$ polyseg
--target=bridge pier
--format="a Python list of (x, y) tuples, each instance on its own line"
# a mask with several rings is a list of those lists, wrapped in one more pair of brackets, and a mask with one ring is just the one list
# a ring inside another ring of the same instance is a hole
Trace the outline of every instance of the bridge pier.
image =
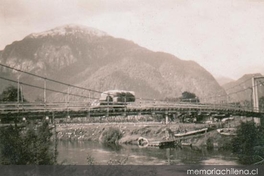
[(49, 116), (45, 116), (45, 120), (47, 121), (51, 120), (49, 118)]
[(165, 124), (167, 125), (169, 123), (168, 118), (168, 114), (166, 114), (165, 117)]
[[(165, 124), (168, 125), (169, 123), (169, 115), (168, 111), (165, 111)], [(170, 115), (171, 115), (171, 114), (170, 113)]]

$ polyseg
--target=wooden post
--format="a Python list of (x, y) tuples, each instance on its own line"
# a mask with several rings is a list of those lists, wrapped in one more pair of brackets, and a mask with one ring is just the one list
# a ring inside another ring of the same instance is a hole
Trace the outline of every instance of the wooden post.
[(44, 90), (43, 95), (44, 107), (46, 111), (46, 100), (47, 102), (46, 97), (46, 77), (44, 80), (44, 88), (43, 92)]
[(53, 161), (55, 165), (57, 161), (56, 158), (57, 153), (56, 155), (57, 145), (57, 138), (56, 129), (55, 114), (53, 110), (52, 115), (52, 117), (54, 128), (53, 127), (54, 132), (53, 130), (54, 135), (53, 140), (54, 140), (54, 144), (53, 159), (55, 161)]
[(20, 94), (20, 90), (19, 92), (20, 86), (20, 77), (18, 77), (17, 82), (17, 102), (19, 105)]
[(91, 100), (90, 90), (89, 92), (89, 101), (88, 114), (88, 118), (90, 118), (90, 111), (91, 109), (90, 108), (92, 103)]
[(166, 127), (165, 134), (165, 139), (168, 140), (169, 138), (168, 123), (169, 125), (168, 118), (168, 112), (165, 112), (165, 123)]
[(70, 85), (68, 85), (67, 90), (67, 118), (69, 118), (69, 108), (70, 94)]
[(110, 94), (108, 92), (107, 97), (107, 112), (106, 116), (109, 117), (109, 104)]
[(23, 102), (23, 87), (21, 86), (20, 85), (21, 89), (20, 95), (21, 99), (22, 104)]
[(256, 112), (259, 112), (259, 103), (258, 90), (258, 85), (256, 85), (255, 89), (255, 93), (256, 99), (255, 97), (256, 105)]

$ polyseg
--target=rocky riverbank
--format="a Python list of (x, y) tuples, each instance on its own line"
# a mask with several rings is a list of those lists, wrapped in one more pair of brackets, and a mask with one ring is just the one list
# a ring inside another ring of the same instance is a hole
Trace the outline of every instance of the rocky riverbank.
[[(188, 123), (190, 124), (182, 123), (171, 123), (167, 125), (157, 122), (142, 122), (132, 123), (126, 122), (128, 123), (70, 123), (58, 124), (56, 125), (57, 137), (60, 140), (71, 140), (94, 141), (98, 141), (102, 142), (102, 136), (108, 133), (110, 128), (119, 130), (121, 137), (117, 142), (120, 144), (137, 144), (138, 137), (143, 137), (151, 141), (157, 141), (174, 139), (174, 133), (179, 132), (187, 131), (191, 131), (207, 127), (207, 128), (212, 129), (212, 125), (208, 124), (200, 124)], [(208, 147), (221, 148), (225, 147), (231, 139), (231, 137), (221, 136), (216, 130), (217, 126), (214, 126), (214, 130), (209, 131), (203, 135), (201, 135), (184, 140), (183, 142), (198, 147), (206, 146)]]

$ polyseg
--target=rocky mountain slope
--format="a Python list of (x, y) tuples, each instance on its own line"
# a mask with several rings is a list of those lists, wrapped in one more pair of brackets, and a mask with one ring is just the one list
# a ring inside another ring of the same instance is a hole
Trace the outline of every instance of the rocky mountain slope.
[[(14, 42), (6, 47), (0, 54), (1, 58), (0, 63), (26, 71), (35, 74), (82, 87), (102, 91), (113, 89), (122, 89), (135, 91), (137, 97), (158, 99), (168, 97), (180, 97), (182, 92), (187, 91), (193, 92), (202, 99), (208, 96), (218, 94), (225, 94), (225, 91), (219, 85), (211, 74), (195, 62), (181, 60), (170, 54), (159, 52), (154, 52), (139, 46), (131, 41), (112, 37), (103, 32), (89, 27), (73, 25), (65, 25), (51, 30), (26, 36), (23, 40)], [(1, 75), (16, 80), (19, 76), (21, 81), (43, 87), (43, 80), (26, 74), (23, 74), (0, 67)], [(25, 97), (33, 101), (37, 99), (43, 98), (43, 90), (34, 89), (24, 86), (23, 90)], [(47, 88), (63, 91), (67, 90), (67, 86), (61, 86), (58, 84), (48, 81)], [(71, 93), (78, 93), (87, 95), (87, 92), (71, 89)], [(0, 89), (3, 89), (9, 82), (1, 80)], [(51, 99), (54, 98), (54, 94), (48, 92)], [(98, 97), (99, 93), (92, 96)]]

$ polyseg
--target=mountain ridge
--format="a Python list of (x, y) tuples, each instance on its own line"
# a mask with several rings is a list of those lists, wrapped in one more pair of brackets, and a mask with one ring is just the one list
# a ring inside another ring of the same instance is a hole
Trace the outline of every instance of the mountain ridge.
[(108, 34), (106, 33), (91, 27), (83, 26), (82, 25), (68, 24), (69, 25), (65, 25), (57, 27), (53, 29), (38, 33), (34, 33), (30, 34), (24, 38), (33, 38), (42, 37), (51, 36), (51, 37), (55, 35), (67, 35), (72, 33), (73, 34), (79, 32), (79, 33), (83, 33), (91, 35), (95, 35), (99, 37), (102, 36), (108, 36)]
[[(189, 91), (194, 93), (202, 99), (210, 94), (226, 93), (219, 85), (211, 74), (197, 63), (193, 61), (188, 61), (182, 60), (170, 54), (162, 52), (154, 52), (125, 39), (115, 38), (102, 32), (103, 35), (92, 34), (88, 32), (81, 31), (70, 25), (66, 25), (63, 35), (60, 33), (56, 34), (57, 29), (61, 30), (63, 26), (36, 34), (26, 36), (23, 40), (14, 42), (6, 47), (2, 52), (0, 63), (46, 77), (81, 86), (91, 89), (103, 91), (113, 89), (122, 89), (129, 90), (133, 89), (138, 97), (152, 97), (154, 98), (179, 97), (183, 91)], [(38, 79), (25, 75), (21, 75), (21, 81), (33, 82)], [(65, 90), (67, 87), (59, 87), (49, 82), (48, 86)], [(18, 73), (9, 74), (11, 78), (17, 77)], [(29, 96), (32, 91), (24, 89), (25, 93)], [(0, 68), (0, 72), (4, 72), (3, 68)], [(51, 30), (56, 32), (50, 35)], [(36, 84), (43, 85), (43, 82)], [(77, 90), (72, 89), (72, 92), (77, 91)], [(85, 28), (81, 27), (82, 31)], [(74, 32), (67, 32), (68, 31), (76, 31)]]

